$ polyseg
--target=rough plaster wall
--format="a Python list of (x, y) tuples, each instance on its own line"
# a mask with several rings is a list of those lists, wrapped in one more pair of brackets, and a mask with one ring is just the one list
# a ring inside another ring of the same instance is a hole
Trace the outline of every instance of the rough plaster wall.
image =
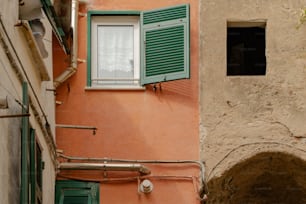
[[(0, 169), (1, 169), (0, 176), (0, 191), (1, 203), (5, 204), (14, 203), (19, 203), (20, 165), (20, 127), (19, 129), (21, 123), (20, 119), (12, 118), (10, 119), (0, 119)], [(13, 74), (6, 56), (4, 51), (0, 45), (0, 98), (7, 98), (9, 106), (9, 109), (0, 109), (0, 115), (15, 114), (20, 113), (20, 106), (16, 104), (14, 100), (21, 92), (16, 91), (14, 86), (11, 82), (8, 76), (9, 75)], [(1, 19), (4, 21), (5, 25), (12, 24), (18, 19), (18, 14), (12, 15), (17, 12), (12, 12), (18, 3), (18, 1), (2, 1), (1, 4), (0, 11)], [(8, 30), (9, 34), (12, 34), (12, 30)], [(17, 80), (14, 77), (13, 80)]]
[[(306, 114), (306, 25), (302, 25), (299, 29), (295, 28), (298, 24), (300, 11), (306, 4), (306, 0), (272, 0), (268, 1), (262, 0), (208, 0), (201, 1), (200, 34), (200, 108), (201, 114), (200, 133), (201, 145), (200, 143), (201, 157), (206, 161), (207, 175), (218, 176), (227, 169), (241, 161), (245, 158), (267, 149), (285, 151), (300, 151), (296, 148), (305, 149), (306, 141), (306, 128), (305, 124)], [(243, 21), (266, 20), (266, 46), (267, 74), (263, 76), (236, 76), (226, 77), (226, 29), (228, 20), (235, 21)]]
[[(20, 134), (21, 120), (17, 118), (2, 118), (0, 121), (0, 170), (0, 191), (1, 203), (7, 204), (12, 203), (19, 203), (19, 196), (20, 172)], [(0, 46), (0, 98), (2, 99), (7, 98), (8, 107), (0, 110), (0, 115), (20, 114), (21, 108), (15, 101), (15, 99), (19, 99), (18, 96), (18, 91), (14, 89), (14, 84), (11, 83), (10, 79), (6, 73), (10, 73), (9, 67), (10, 67), (3, 50), (2, 50)]]
[[(21, 136), (21, 118), (6, 118), (0, 120), (0, 196), (1, 200), (0, 203), (9, 204), (19, 203), (20, 187), (20, 156), (21, 148), (20, 144)], [(27, 45), (23, 34), (19, 28), (14, 26), (17, 22), (18, 18), (18, 0), (6, 0), (1, 1), (0, 12), (0, 16), (20, 58), (33, 86), (41, 104), (47, 116), (54, 133), (55, 116), (54, 118), (54, 93), (45, 91), (48, 88), (53, 88), (52, 81), (46, 82), (41, 82), (37, 69), (30, 54), (30, 50)], [(21, 107), (15, 100), (22, 101), (22, 88), (21, 83), (18, 79), (6, 55), (0, 42), (0, 98), (7, 97), (9, 107), (6, 109), (0, 109), (0, 115), (21, 114)], [(38, 140), (42, 148), (43, 160), (45, 163), (45, 168), (43, 171), (43, 203), (54, 203), (55, 168), (52, 162), (49, 151), (42, 132), (37, 121), (34, 116), (30, 118), (31, 126), (35, 129)], [(52, 77), (52, 53), (51, 44), (52, 32), (50, 25), (46, 24), (47, 33), (44, 39), (45, 45), (49, 53), (49, 57), (44, 60), (46, 64), (51, 77)], [(33, 101), (37, 110), (39, 110), (37, 102)], [(29, 86), (29, 93), (34, 97)], [(17, 66), (20, 66), (17, 60)], [(10, 44), (6, 41), (8, 45)]]
[[(17, 127), (20, 127), (20, 120), (16, 119), (6, 119), (6, 121), (1, 121), (0, 126), (1, 131), (0, 148), (1, 149), (0, 154), (1, 161), (0, 166), (1, 170), (0, 177), (0, 189), (1, 203), (19, 203), (19, 196), (20, 172), (20, 129)], [(5, 114), (15, 114), (19, 113), (19, 108), (15, 107), (10, 109), (10, 111), (5, 111), (1, 110), (0, 113), (1, 114), (5, 112)]]

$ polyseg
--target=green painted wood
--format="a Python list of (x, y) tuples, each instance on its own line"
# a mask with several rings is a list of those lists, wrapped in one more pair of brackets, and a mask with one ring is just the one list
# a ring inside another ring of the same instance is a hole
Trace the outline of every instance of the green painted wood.
[(149, 11), (142, 12), (141, 17), (141, 85), (147, 84), (173, 80), (188, 78), (190, 77), (189, 64), (189, 4)]
[(41, 149), (36, 142), (36, 166), (37, 164), (36, 169), (36, 183), (39, 188), (42, 189), (43, 176), (42, 176), (44, 165), (44, 163), (42, 159), (42, 153)]
[(35, 130), (31, 128), (30, 131), (30, 181), (31, 191), (31, 204), (36, 204), (36, 141)]
[(91, 28), (91, 19), (93, 14), (92, 13), (94, 12), (88, 12), (87, 17), (87, 87), (90, 87), (91, 85), (91, 73), (92, 71), (91, 62), (92, 64), (91, 59), (91, 37), (92, 33)]
[[(88, 182), (83, 182), (67, 180), (65, 181), (57, 181), (56, 183), (55, 198), (55, 204), (99, 204), (99, 185), (98, 183)], [(78, 202), (73, 202), (76, 201)]]
[(187, 17), (188, 12), (186, 12), (188, 5), (181, 5), (173, 7), (162, 9), (155, 10), (144, 12), (145, 14), (143, 17), (143, 24), (146, 25), (146, 24), (159, 23), (164, 21), (168, 21), (178, 19), (183, 19)]
[(90, 197), (88, 196), (65, 196), (63, 202), (65, 204), (87, 204), (91, 202)]

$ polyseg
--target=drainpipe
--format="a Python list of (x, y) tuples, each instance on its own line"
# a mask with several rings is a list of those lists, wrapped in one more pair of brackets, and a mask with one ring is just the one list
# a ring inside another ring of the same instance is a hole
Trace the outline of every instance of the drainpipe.
[(72, 12), (71, 23), (73, 34), (73, 45), (71, 56), (71, 65), (62, 72), (59, 76), (54, 79), (54, 87), (56, 88), (69, 78), (75, 73), (77, 69), (77, 65), (78, 45), (78, 16), (79, 4), (78, 0), (72, 0)]
[(94, 170), (113, 171), (137, 171), (143, 175), (147, 175), (151, 173), (151, 172), (148, 168), (143, 165), (139, 164), (115, 164), (97, 163), (60, 163), (58, 168), (61, 170)]

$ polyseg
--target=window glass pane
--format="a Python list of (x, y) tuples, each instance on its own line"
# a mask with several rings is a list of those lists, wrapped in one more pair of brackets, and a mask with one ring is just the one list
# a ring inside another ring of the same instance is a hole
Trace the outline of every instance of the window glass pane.
[(108, 81), (109, 83), (113, 83), (117, 80), (124, 79), (133, 79), (134, 77), (134, 30), (133, 26), (129, 25), (125, 26), (117, 26), (99, 25), (97, 28), (97, 42), (98, 40), (97, 49), (97, 74), (96, 78), (109, 79), (109, 80), (113, 79), (115, 81)]

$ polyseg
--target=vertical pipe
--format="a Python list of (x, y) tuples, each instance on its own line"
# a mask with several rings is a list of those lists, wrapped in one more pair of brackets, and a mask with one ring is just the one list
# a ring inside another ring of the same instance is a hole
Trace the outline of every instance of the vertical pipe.
[(77, 64), (78, 46), (78, 20), (79, 4), (78, 0), (72, 0), (72, 11), (71, 26), (73, 30), (73, 43), (72, 56), (71, 67), (76, 69), (77, 68)]
[(57, 87), (69, 78), (76, 72), (78, 63), (77, 61), (78, 57), (78, 16), (79, 4), (78, 0), (72, 0), (71, 22), (71, 25), (73, 33), (73, 42), (71, 56), (71, 63), (70, 67), (67, 67), (59, 76), (54, 79), (54, 85), (55, 89)]

